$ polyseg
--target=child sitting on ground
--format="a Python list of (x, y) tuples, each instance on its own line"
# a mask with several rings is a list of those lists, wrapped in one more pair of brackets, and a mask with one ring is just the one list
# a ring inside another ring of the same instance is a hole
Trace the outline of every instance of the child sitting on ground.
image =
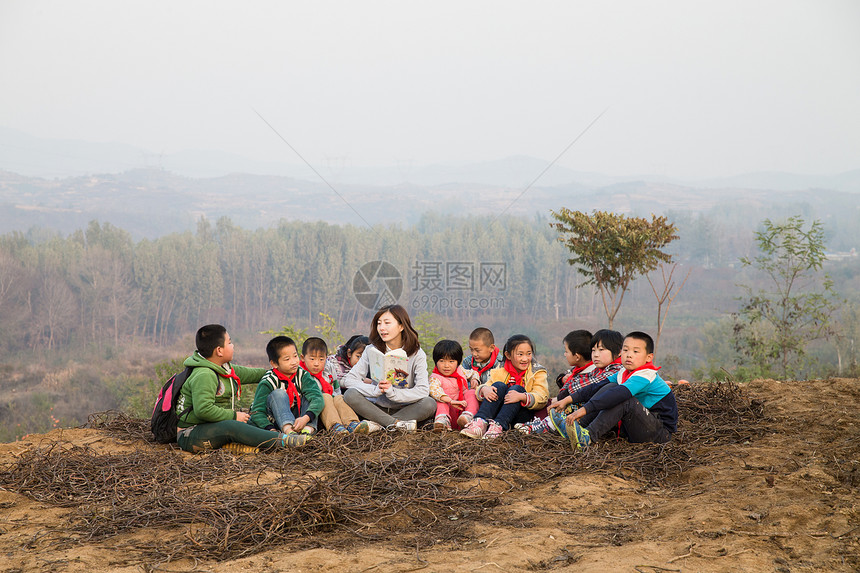
[(504, 367), (491, 370), (488, 380), (476, 388), (476, 397), (482, 402), (474, 418), (460, 433), (471, 438), (493, 439), (500, 436), (504, 430), (511, 428), (514, 424), (527, 422), (533, 418), (535, 412), (540, 410), (547, 404), (548, 392), (546, 370), (541, 366), (533, 362), (534, 345), (526, 335), (518, 334), (511, 337), (504, 346)]
[(621, 434), (633, 443), (653, 442), (658, 443), (668, 442), (677, 427), (678, 411), (675, 397), (671, 389), (660, 377), (653, 363), (654, 342), (648, 334), (636, 331), (628, 334), (624, 339), (621, 354), (623, 369), (602, 382), (579, 389), (570, 396), (572, 403), (585, 403), (566, 418), (556, 410), (551, 411), (552, 420), (560, 434), (568, 439), (575, 449), (586, 447), (621, 423)]
[(279, 335), (270, 340), (266, 347), (266, 352), (272, 367), (261, 380), (257, 387), (251, 409), (251, 422), (260, 428), (282, 431), (285, 435), (295, 432), (304, 434), (308, 437), (316, 431), (319, 415), (323, 408), (324, 403), (321, 390), (315, 379), (300, 366), (300, 359), (295, 342), (287, 336)]
[[(570, 368), (558, 376), (557, 380), (560, 390), (564, 382), (576, 375), (591, 372), (595, 368), (591, 359), (591, 344), (592, 334), (586, 330), (576, 330), (568, 333), (563, 339), (564, 357)], [(550, 424), (546, 421), (546, 417), (542, 411), (535, 419), (524, 424), (516, 424), (515, 428), (525, 434), (538, 433), (543, 433)], [(550, 404), (556, 403), (559, 398), (553, 398)], [(558, 396), (563, 395), (561, 390)]]
[(560, 391), (564, 388), (564, 384), (574, 376), (581, 374), (587, 374), (595, 369), (591, 357), (591, 352), (592, 348), (591, 344), (592, 334), (587, 330), (576, 330), (568, 333), (563, 340), (564, 356), (565, 360), (570, 367), (556, 378), (556, 382)]
[(344, 401), (338, 380), (334, 379), (331, 375), (324, 371), (327, 360), (327, 345), (323, 339), (316, 337), (310, 337), (304, 341), (299, 366), (307, 371), (319, 384), (324, 404), (320, 417), (325, 428), (336, 433), (353, 433), (360, 424), (357, 415)]
[(255, 448), (298, 446), (305, 442), (282, 434), (273, 434), (248, 423), (250, 415), (238, 410), (238, 402), (241, 395), (241, 384), (255, 384), (266, 374), (265, 369), (231, 365), (235, 346), (223, 325), (212, 324), (201, 327), (196, 334), (196, 352), (184, 361), (184, 366), (194, 368), (179, 392), (176, 408), (178, 418), (177, 441), (182, 450), (193, 453), (220, 448), (230, 443), (241, 444)]
[(472, 331), (469, 337), (469, 343), (470, 355), (463, 360), (462, 365), (464, 369), (475, 371), (480, 377), (481, 383), (486, 383), (491, 369), (498, 368), (502, 368), (504, 363), (504, 357), (499, 348), (495, 346), (493, 333), (488, 329), (484, 327), (478, 327)]
[(370, 340), (367, 336), (361, 335), (353, 335), (343, 344), (337, 347), (334, 354), (328, 356), (325, 366), (325, 372), (336, 381), (339, 382), (360, 359), (367, 345), (370, 344)]
[[(470, 413), (469, 420), (477, 411), (479, 406), (474, 390), (480, 380), (478, 374), (471, 370), (465, 370), (460, 364), (463, 358), (463, 349), (458, 342), (451, 340), (441, 340), (435, 346), (433, 351), (434, 369), (430, 376), (430, 396), (436, 400), (437, 406), (433, 429), (434, 432), (452, 431), (452, 420), (458, 420), (462, 412)], [(462, 429), (455, 422), (456, 429)]]
[(560, 413), (565, 414), (572, 410), (573, 403), (570, 397), (570, 393), (588, 385), (600, 382), (619, 371), (623, 369), (619, 358), (624, 337), (618, 331), (603, 329), (596, 332), (591, 339), (591, 356), (594, 369), (568, 375), (563, 381), (562, 387), (557, 397), (552, 399), (548, 407), (548, 415), (541, 420), (521, 425), (518, 429), (525, 434), (552, 432), (557, 433), (553, 424), (552, 409), (556, 410)]
[[(494, 337), (491, 331), (484, 327), (478, 327), (472, 331), (469, 337), (469, 343), (470, 355), (462, 361), (463, 370), (474, 371), (479, 378), (479, 383), (487, 383), (490, 371), (495, 368), (502, 368), (504, 364), (504, 355), (494, 343)], [(457, 425), (461, 428), (465, 428), (473, 418), (475, 412), (467, 407), (457, 419)], [(467, 400), (477, 400), (474, 389), (470, 388), (465, 392)]]

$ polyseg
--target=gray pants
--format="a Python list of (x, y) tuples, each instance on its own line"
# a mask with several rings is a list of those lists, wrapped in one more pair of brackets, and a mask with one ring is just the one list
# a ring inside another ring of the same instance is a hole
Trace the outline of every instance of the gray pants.
[[(672, 435), (664, 426), (662, 421), (641, 404), (634, 396), (611, 408), (605, 409), (583, 418), (581, 424), (587, 424), (586, 428), (593, 438), (597, 438), (613, 430), (618, 426), (618, 421), (622, 422), (622, 429), (628, 440), (633, 443), (644, 443), (648, 442), (663, 443), (670, 441)], [(596, 397), (613, 385), (607, 385), (595, 394)]]
[(384, 408), (376, 405), (355, 389), (351, 388), (344, 393), (344, 400), (360, 418), (373, 421), (387, 427), (395, 423), (399, 420), (415, 420), (419, 422), (433, 416), (436, 411), (436, 401), (428, 396), (400, 408)]

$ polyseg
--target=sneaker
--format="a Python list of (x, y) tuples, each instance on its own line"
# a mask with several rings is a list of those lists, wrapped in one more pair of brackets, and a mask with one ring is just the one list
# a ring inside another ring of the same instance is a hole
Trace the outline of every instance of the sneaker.
[(591, 444), (591, 439), (589, 431), (581, 426), (577, 421), (574, 421), (571, 430), (573, 430), (567, 434), (573, 448), (577, 450), (587, 447)]
[(346, 427), (347, 431), (350, 433), (354, 433), (359, 425), (360, 425), (360, 421), (351, 421)]
[(355, 429), (353, 433), (364, 434), (370, 434), (379, 431), (383, 429), (382, 425), (374, 421), (370, 420), (364, 420), (359, 423)]
[(301, 434), (307, 435), (308, 436), (312, 435), (315, 431), (314, 429), (308, 426), (306, 426), (301, 430)]
[(340, 423), (335, 423), (330, 430), (332, 432), (338, 434), (350, 433), (350, 431), (344, 426)]
[(449, 418), (447, 415), (441, 415), (434, 418), (433, 431), (435, 433), (440, 433), (452, 430)]
[(259, 453), (259, 448), (252, 446), (244, 444), (238, 443), (229, 443), (224, 445), (220, 448), (233, 454), (255, 454)]
[(469, 424), (473, 419), (473, 414), (469, 412), (464, 412), (457, 418), (457, 423), (460, 428), (464, 428), (469, 425)]
[(548, 416), (552, 426), (563, 438), (568, 438), (568, 435), (566, 427), (566, 418), (563, 414), (559, 412), (554, 409), (551, 409)]
[(466, 425), (464, 429), (460, 431), (460, 434), (470, 438), (477, 439), (482, 438), (487, 428), (487, 422), (481, 418), (475, 418)]
[(397, 420), (395, 423), (390, 425), (387, 429), (390, 431), (400, 430), (406, 432), (415, 432), (417, 428), (417, 420)]
[(547, 429), (545, 419), (536, 419), (526, 423), (518, 423), (513, 428), (526, 435), (545, 433), (549, 430)]
[(494, 439), (499, 437), (503, 434), (503, 429), (500, 424), (494, 420), (490, 420), (487, 430), (483, 433), (482, 439), (487, 440)]
[(300, 447), (305, 445), (311, 438), (311, 436), (307, 434), (293, 432), (291, 433), (282, 435), (282, 443), (285, 448), (294, 447)]

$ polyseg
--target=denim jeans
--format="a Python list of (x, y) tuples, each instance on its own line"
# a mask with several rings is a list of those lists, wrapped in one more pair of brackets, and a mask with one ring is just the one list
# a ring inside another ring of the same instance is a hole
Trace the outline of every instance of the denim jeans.
[(503, 382), (496, 382), (491, 386), (496, 390), (497, 398), (495, 401), (490, 401), (485, 397), (474, 417), (483, 419), (487, 421), (494, 420), (501, 425), (504, 430), (509, 430), (514, 424), (527, 422), (534, 418), (535, 412), (524, 407), (520, 401), (508, 404), (504, 403), (504, 398), (508, 391), (525, 392), (525, 388), (521, 385), (517, 384), (509, 386)]
[[(284, 389), (275, 389), (269, 395), (267, 399), (267, 412), (275, 421), (278, 430), (281, 430), (285, 424), (293, 425), (297, 418), (307, 414), (308, 400), (301, 400), (301, 408), (290, 407), (288, 395)], [(316, 417), (306, 425), (316, 430), (317, 429), (319, 417)]]

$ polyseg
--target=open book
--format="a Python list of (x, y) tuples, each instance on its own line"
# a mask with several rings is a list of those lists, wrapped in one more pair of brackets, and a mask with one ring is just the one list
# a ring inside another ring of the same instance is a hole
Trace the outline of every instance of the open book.
[(394, 387), (403, 388), (407, 387), (408, 383), (407, 378), (408, 358), (406, 352), (402, 349), (397, 349), (391, 350), (384, 354), (377, 349), (372, 345), (368, 345), (365, 349), (365, 354), (368, 358), (369, 368), (369, 377), (377, 382), (384, 380), (389, 380)]

